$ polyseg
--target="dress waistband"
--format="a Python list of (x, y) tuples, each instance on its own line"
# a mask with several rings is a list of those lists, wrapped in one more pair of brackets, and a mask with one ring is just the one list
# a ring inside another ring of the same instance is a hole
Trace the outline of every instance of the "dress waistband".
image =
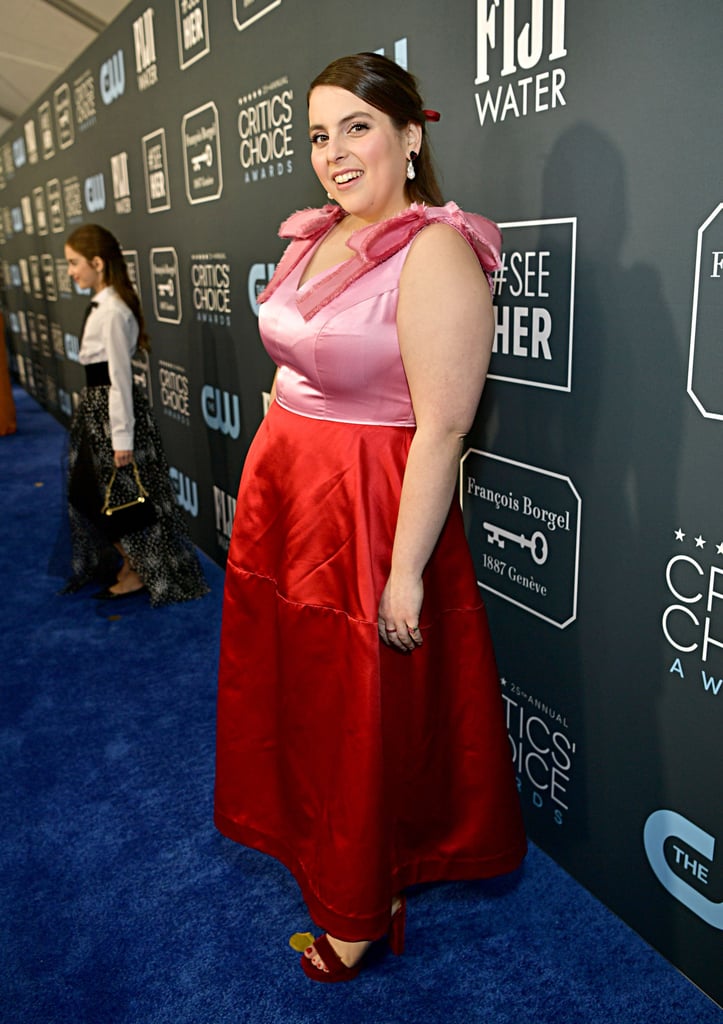
[(109, 386), (111, 383), (109, 374), (108, 361), (93, 363), (85, 365), (86, 383), (87, 387)]

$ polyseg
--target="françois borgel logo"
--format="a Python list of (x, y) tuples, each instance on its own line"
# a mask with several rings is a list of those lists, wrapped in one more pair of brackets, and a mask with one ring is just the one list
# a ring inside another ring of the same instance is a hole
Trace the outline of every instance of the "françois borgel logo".
[(210, 45), (207, 0), (176, 0), (176, 15), (180, 68), (184, 70), (210, 52)]
[(182, 122), (182, 133), (185, 156), (184, 166), (185, 170), (186, 195), (189, 203), (196, 204), (211, 201), (219, 198), (223, 190), (218, 110), (214, 102), (210, 102), (184, 115)]
[(151, 248), (150, 254), (151, 260), (151, 274), (153, 285), (153, 300), (156, 319), (161, 322), (179, 324), (182, 318), (178, 257), (175, 248), (171, 247)]
[(461, 465), (460, 493), (466, 529), (479, 586), (559, 628), (564, 628), (576, 619), (581, 517), (581, 498), (568, 477), (470, 448), (463, 457)]
[(136, 66), (137, 82), (139, 91), (144, 91), (157, 83), (158, 75), (154, 29), (154, 9), (150, 7), (133, 23), (133, 32)]
[(170, 209), (171, 204), (170, 195), (166, 146), (165, 129), (161, 128), (142, 138), (145, 174), (147, 205), (148, 212), (153, 213)]
[[(477, 60), (475, 84), (484, 88), (475, 92), (475, 101), (480, 125), (504, 121), (508, 117), (518, 118), (551, 110), (567, 104), (564, 93), (566, 81), (565, 69), (560, 63), (567, 54), (565, 43), (565, 0), (554, 0), (517, 6), (514, 0), (477, 0)], [(529, 20), (524, 20), (525, 11), (530, 11)]]
[(665, 565), (664, 574), (667, 587), (666, 602), (661, 621), (663, 635), (671, 650), (672, 662), (668, 671), (687, 684), (699, 687), (712, 698), (723, 701), (723, 530), (713, 514), (704, 529), (690, 531), (684, 523), (671, 533), (673, 553)]
[(239, 31), (246, 29), (261, 18), (276, 8), (280, 6), (282, 0), (233, 0), (233, 15), (234, 23)]
[(723, 203), (720, 203), (700, 227), (698, 233), (693, 304), (689, 353), (688, 382), (687, 391), (701, 414), (706, 418), (723, 420), (723, 397), (719, 383), (723, 378), (723, 347), (720, 343), (720, 314), (723, 295)]
[(240, 142), (239, 155), (245, 183), (249, 183), (290, 174), (293, 169), (293, 111), (292, 106), (294, 94), (285, 75), (276, 80), (261, 86), (239, 99), (239, 110), (237, 123)]
[(191, 278), (193, 306), (196, 312), (196, 319), (200, 322), (227, 326), (231, 326), (231, 263), (226, 253), (210, 253), (208, 254), (192, 254), (191, 259)]
[(577, 218), (566, 218), (501, 224), (504, 240), (500, 269), (495, 272), (493, 280), (496, 326), (489, 377), (545, 389), (571, 391)]
[(670, 894), (711, 927), (723, 930), (723, 902), (719, 899), (721, 888), (720, 856), (715, 860), (717, 838), (678, 812), (668, 809), (658, 809), (649, 815), (643, 830), (644, 847), (651, 867), (659, 882)]
[(61, 149), (66, 149), (74, 143), (75, 135), (70, 88), (67, 83), (64, 83), (54, 91), (54, 102), (58, 141)]

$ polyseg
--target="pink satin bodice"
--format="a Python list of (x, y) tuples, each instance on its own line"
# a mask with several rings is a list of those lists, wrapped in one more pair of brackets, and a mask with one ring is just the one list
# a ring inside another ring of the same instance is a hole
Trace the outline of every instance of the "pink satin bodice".
[(281, 236), (292, 238), (272, 280), (260, 298), (259, 327), (264, 346), (279, 369), (276, 380), (276, 399), (286, 410), (313, 418), (391, 426), (415, 426), (415, 418), (399, 347), (396, 320), (400, 275), (410, 246), (419, 231), (430, 222), (450, 223), (469, 241), (488, 275), (498, 266), (500, 236), (496, 226), (478, 215), (462, 213), (452, 202), (443, 207), (413, 206), (398, 216), (355, 232), (347, 243), (353, 254), (349, 260), (298, 285), (303, 272), (320, 240), (344, 214), (336, 206), (299, 212), (282, 224)]

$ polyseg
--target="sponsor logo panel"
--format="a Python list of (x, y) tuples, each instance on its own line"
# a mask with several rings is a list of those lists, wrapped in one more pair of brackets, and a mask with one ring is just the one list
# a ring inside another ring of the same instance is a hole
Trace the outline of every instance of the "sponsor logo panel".
[(480, 126), (491, 125), (510, 119), (541, 114), (566, 106), (566, 76), (564, 59), (567, 55), (565, 31), (566, 0), (553, 0), (549, 3), (516, 4), (516, 0), (478, 0), (476, 34), (476, 69), (474, 98)]
[(188, 514), (194, 518), (198, 517), (199, 508), (198, 495), (198, 486), (197, 482), (175, 467), (170, 467), (169, 472), (173, 489), (179, 506), (185, 510)]
[(182, 307), (180, 289), (180, 281), (178, 257), (174, 247), (158, 247), (150, 250), (150, 256), (151, 274), (153, 286), (153, 300), (156, 319), (161, 322), (179, 324), (182, 318)]
[(276, 263), (256, 263), (251, 266), (248, 276), (247, 283), (247, 291), (250, 308), (257, 318), (259, 314), (258, 297), (271, 279), (276, 267)]
[(209, 429), (219, 432), (235, 440), (240, 436), (241, 426), (241, 403), (239, 395), (224, 390), (206, 383), (201, 390), (201, 404), (203, 419)]
[(62, 233), (65, 229), (65, 225), (63, 204), (61, 182), (57, 179), (51, 179), (46, 184), (46, 190), (47, 208), (49, 215), (50, 228), (53, 233)]
[(499, 224), (504, 236), (504, 248), (501, 254), (501, 268), (492, 276), (496, 327), (489, 376), (496, 379), (547, 389), (571, 391), (574, 312), (577, 218)]
[(723, 202), (717, 207), (700, 227), (698, 231), (692, 317), (691, 326), (687, 392), (704, 418), (723, 420), (723, 400), (720, 383), (723, 378), (723, 348), (720, 337), (721, 312), (723, 305)]
[(247, 29), (261, 18), (280, 6), (282, 0), (233, 0), (233, 15), (234, 23), (239, 31)]
[(180, 68), (184, 70), (205, 56), (210, 52), (210, 45), (207, 0), (176, 0), (176, 17)]
[(471, 448), (462, 458), (460, 494), (468, 537), (479, 586), (559, 628), (564, 628), (576, 619), (582, 500), (569, 477)]
[(41, 186), (34, 188), (32, 194), (37, 232), (38, 236), (46, 236), (49, 232), (49, 224), (48, 220), (45, 189)]
[(101, 64), (99, 75), (99, 85), (101, 97), (105, 105), (110, 105), (121, 97), (124, 93), (126, 84), (124, 55), (123, 50), (119, 49), (114, 54)]
[(216, 537), (217, 543), (220, 549), (227, 552), (229, 548), (237, 502), (236, 497), (214, 485), (212, 489), (212, 497), (214, 510)]
[(70, 223), (81, 221), (83, 217), (82, 194), (80, 180), (76, 177), (64, 179), (63, 184), (64, 204), (66, 221)]
[(30, 195), (21, 197), (21, 205), (22, 215), (25, 233), (29, 235), (34, 234), (34, 226), (32, 204)]
[(113, 188), (114, 205), (116, 214), (123, 215), (132, 213), (132, 206), (128, 164), (128, 152), (121, 152), (110, 157), (111, 173)]
[(192, 254), (190, 269), (192, 302), (198, 322), (231, 327), (232, 302), (231, 264), (228, 256), (224, 253)]
[(39, 155), (35, 123), (32, 118), (24, 124), (24, 133), (27, 150), (28, 160), (31, 165), (36, 164), (39, 159)]
[(45, 102), (38, 107), (38, 118), (39, 122), (42, 151), (44, 160), (52, 158), (55, 154), (55, 145), (53, 131), (52, 114), (49, 100)]
[(501, 683), (508, 735), (510, 741), (518, 788), (522, 801), (539, 812), (549, 813), (557, 825), (564, 826), (570, 810), (578, 745), (572, 734), (566, 715), (503, 675)]
[(141, 389), (144, 393), (150, 407), (153, 408), (153, 393), (151, 385), (151, 370), (149, 357), (147, 350), (137, 349), (131, 361), (133, 380), (133, 384)]
[(142, 142), (146, 189), (147, 205), (147, 212), (153, 213), (167, 210), (171, 208), (165, 129), (161, 128), (143, 137)]
[(72, 102), (70, 89), (67, 83), (64, 83), (54, 91), (54, 108), (58, 142), (61, 150), (68, 148), (75, 142), (75, 131), (72, 108)]
[(31, 255), (28, 260), (32, 291), (33, 296), (37, 299), (43, 300), (44, 296), (42, 284), (42, 278), (40, 270), (40, 259), (38, 255)]
[(74, 84), (75, 115), (79, 130), (83, 132), (95, 124), (97, 117), (95, 84), (92, 71), (88, 69), (75, 79)]
[(10, 180), (14, 178), (15, 170), (13, 155), (13, 150), (11, 142), (8, 140), (3, 143), (0, 152), (4, 173), (6, 180)]
[[(644, 847), (651, 869), (664, 889), (712, 928), (723, 930), (723, 873), (721, 869), (720, 846), (717, 837), (676, 810), (661, 808), (651, 813), (645, 823), (643, 831)], [(719, 853), (716, 859), (716, 845)]]
[(51, 339), (53, 352), (56, 357), (61, 359), (65, 358), (65, 352), (63, 340), (63, 331), (61, 325), (56, 322), (51, 322)]
[(105, 178), (102, 172), (100, 172), (89, 176), (85, 179), (83, 189), (86, 207), (89, 212), (95, 214), (105, 209), (106, 203), (106, 197)]
[(186, 368), (181, 365), (160, 360), (158, 364), (158, 378), (160, 402), (162, 410), (165, 415), (186, 426), (190, 426), (191, 419), (190, 398), (190, 384), (189, 375)]
[(58, 297), (58, 293), (56, 281), (54, 257), (48, 253), (43, 253), (40, 258), (41, 264), (41, 270), (46, 298), (50, 301), (56, 301)]
[(158, 83), (158, 72), (154, 28), (154, 8), (148, 7), (138, 19), (133, 22), (133, 39), (134, 43), (136, 72), (138, 89), (142, 92)]
[(184, 115), (182, 122), (182, 135), (185, 158), (184, 162), (186, 193), (189, 203), (196, 204), (218, 199), (223, 191), (223, 177), (222, 173), (218, 110), (214, 102), (210, 102)]
[(125, 261), (130, 281), (142, 304), (142, 298), (140, 286), (140, 266), (138, 252), (135, 250), (121, 249)]
[(237, 126), (239, 138), (239, 156), (244, 182), (248, 184), (279, 177), (293, 172), (293, 103), (294, 93), (286, 75), (260, 86), (239, 99)]
[(16, 169), (22, 168), (27, 163), (27, 154), (24, 136), (21, 135), (13, 141), (12, 146), (13, 163)]

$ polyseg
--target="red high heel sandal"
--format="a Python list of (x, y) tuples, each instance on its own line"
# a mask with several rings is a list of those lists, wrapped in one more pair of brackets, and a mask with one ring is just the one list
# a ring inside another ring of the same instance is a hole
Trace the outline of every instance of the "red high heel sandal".
[[(304, 953), (301, 957), (301, 965), (304, 972), (310, 979), (324, 983), (335, 983), (353, 980), (363, 967), (364, 953), (353, 966), (346, 966), (330, 943), (327, 935), (323, 934), (313, 941), (316, 951), (323, 961), (327, 969), (326, 971), (316, 967)], [(404, 948), (406, 913), (406, 899), (402, 895), (400, 905), (392, 916), (387, 937), (388, 943), (393, 955), (402, 955)]]

